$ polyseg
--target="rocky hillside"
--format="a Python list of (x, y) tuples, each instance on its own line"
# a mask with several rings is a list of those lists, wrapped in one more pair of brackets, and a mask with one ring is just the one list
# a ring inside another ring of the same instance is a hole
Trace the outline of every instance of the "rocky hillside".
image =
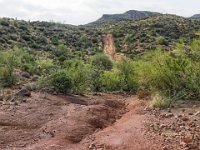
[(86, 27), (81, 27), (70, 25), (62, 24), (51, 22), (29, 22), (7, 18), (4, 18), (0, 19), (0, 49), (8, 49), (15, 45), (19, 46), (26, 47), (33, 49), (38, 50), (52, 51), (58, 47), (58, 45), (63, 44), (67, 46), (70, 49), (74, 51), (88, 51), (92, 53), (94, 51), (98, 51), (100, 40), (101, 42), (101, 35), (97, 30), (93, 29), (93, 30), (85, 28)]
[(196, 14), (191, 17), (193, 19), (200, 19), (200, 14)]
[(116, 50), (118, 52), (122, 52), (127, 54), (134, 55), (150, 49), (162, 48), (168, 50), (169, 50), (174, 47), (174, 46), (179, 39), (183, 39), (185, 42), (189, 42), (189, 41), (197, 36), (196, 33), (200, 28), (200, 21), (196, 20), (192, 20), (177, 16), (173, 15), (159, 15), (151, 17), (150, 17), (146, 19), (134, 21), (123, 21), (118, 23), (112, 24), (105, 24), (100, 27), (97, 27), (104, 33), (108, 33), (112, 34), (115, 42)]
[[(112, 35), (116, 51), (117, 52), (121, 52), (125, 54), (130, 56), (134, 56), (143, 52), (150, 49), (162, 48), (168, 50), (172, 48), (180, 38), (187, 42), (194, 38), (200, 34), (196, 34), (200, 29), (200, 21), (198, 20), (189, 19), (173, 15), (158, 15), (153, 15), (154, 13), (146, 12), (130, 11), (125, 14), (126, 18), (141, 18), (145, 16), (152, 15), (154, 16), (143, 19), (135, 20), (129, 20), (117, 22), (104, 23), (97, 25), (95, 24), (91, 25), (77, 26), (62, 24), (51, 22), (29, 22), (5, 18), (0, 19), (0, 50), (8, 49), (16, 45), (23, 47), (27, 47), (34, 50), (39, 50), (52, 51), (58, 48), (59, 45), (64, 45), (68, 47), (74, 55), (92, 55), (103, 50), (104, 43), (103, 42), (103, 36), (110, 34)], [(138, 12), (139, 14), (135, 16), (130, 12)]]
[(95, 22), (91, 23), (93, 24), (97, 24), (106, 23), (115, 22), (129, 20), (137, 20), (146, 18), (154, 15), (159, 14), (159, 13), (152, 12), (146, 11), (145, 11), (130, 10), (122, 14), (105, 14), (99, 19)]

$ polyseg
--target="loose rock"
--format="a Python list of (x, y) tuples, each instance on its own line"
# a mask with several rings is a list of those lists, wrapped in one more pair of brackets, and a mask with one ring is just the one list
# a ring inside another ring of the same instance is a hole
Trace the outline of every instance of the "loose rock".
[(25, 78), (30, 78), (30, 74), (27, 72), (21, 72), (20, 75)]
[(29, 97), (31, 96), (31, 94), (30, 90), (26, 89), (27, 88), (23, 88), (15, 94), (15, 96), (24, 97), (24, 96)]

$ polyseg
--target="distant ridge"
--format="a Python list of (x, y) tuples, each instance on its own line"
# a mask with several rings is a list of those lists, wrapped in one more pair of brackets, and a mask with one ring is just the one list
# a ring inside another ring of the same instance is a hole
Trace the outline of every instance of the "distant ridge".
[(127, 20), (137, 20), (142, 19), (155, 15), (159, 14), (161, 13), (146, 11), (140, 11), (134, 10), (130, 10), (122, 14), (104, 14), (101, 18), (94, 22), (92, 23), (106, 23), (115, 22)]
[(189, 18), (196, 19), (200, 19), (200, 14), (196, 14), (191, 17)]

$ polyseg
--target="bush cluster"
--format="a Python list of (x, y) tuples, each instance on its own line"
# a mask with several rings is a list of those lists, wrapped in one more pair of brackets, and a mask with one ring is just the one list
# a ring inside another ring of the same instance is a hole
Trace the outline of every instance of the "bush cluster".
[[(127, 58), (115, 63), (109, 60), (105, 55), (101, 54), (97, 54), (93, 56), (89, 61), (85, 61), (78, 59), (65, 60), (62, 66), (61, 71), (54, 73), (51, 77), (53, 82), (58, 81), (53, 79), (57, 77), (62, 77), (66, 74), (67, 81), (70, 80), (69, 84), (71, 89), (66, 91), (73, 93), (79, 94), (90, 91), (98, 91), (102, 92), (113, 91), (139, 92), (142, 93), (142, 91), (148, 91), (148, 93), (154, 93), (158, 92), (162, 95), (170, 99), (200, 99), (200, 68), (199, 70), (200, 64), (199, 60), (200, 58), (200, 40), (194, 40), (190, 45), (186, 47), (182, 42), (178, 43), (174, 51), (167, 52), (169, 51), (156, 50), (147, 52), (139, 58), (133, 60)], [(60, 81), (58, 85), (52, 83), (50, 85), (63, 91), (63, 85), (59, 88)], [(68, 89), (67, 87), (64, 88)]]
[(47, 86), (55, 88), (61, 92), (64, 93), (82, 94), (86, 92), (93, 91), (99, 91), (100, 89), (100, 78), (101, 74), (107, 70), (112, 68), (112, 63), (108, 58), (108, 57), (102, 54), (98, 54), (94, 56), (90, 60), (86, 62), (80, 59), (72, 59), (68, 60), (66, 59), (63, 63), (60, 69), (48, 76), (43, 79), (41, 84), (48, 84)]
[(199, 80), (200, 70), (198, 69), (200, 65), (200, 62), (195, 60), (191, 54), (193, 50), (191, 49), (192, 50), (188, 53), (184, 50), (169, 52), (164, 52), (159, 50), (157, 51), (152, 52), (146, 55), (146, 58), (137, 62), (136, 69), (137, 67), (137, 79), (139, 86), (152, 91), (160, 91), (166, 95), (173, 99), (199, 99), (200, 97), (200, 84)]
[(0, 82), (1, 86), (5, 87), (9, 87), (15, 84), (17, 80), (17, 78), (15, 72), (16, 69), (21, 69), (19, 70), (30, 72), (28, 73), (33, 73), (35, 70), (35, 63), (34, 58), (27, 50), (14, 47), (13, 49), (5, 51), (1, 51), (0, 54)]
[[(156, 50), (147, 52), (143, 55), (137, 58), (133, 59), (126, 58), (118, 62), (113, 62), (105, 55), (101, 53), (91, 56), (86, 59), (79, 53), (81, 57), (72, 57), (71, 52), (66, 45), (59, 45), (58, 49), (47, 55), (44, 52), (43, 55), (38, 55), (38, 52), (33, 52), (26, 49), (14, 47), (13, 49), (0, 52), (0, 86), (5, 87), (9, 87), (14, 86), (17, 80), (16, 71), (25, 71), (31, 74), (38, 74), (42, 76), (40, 82), (41, 86), (46, 87), (54, 88), (65, 94), (71, 93), (74, 94), (83, 94), (86, 92), (103, 92), (122, 91), (140, 93), (141, 97), (145, 95), (153, 94), (152, 99), (152, 107), (159, 107), (163, 108), (168, 107), (172, 102), (168, 100), (187, 99), (195, 99), (200, 100), (200, 39), (196, 39), (190, 44), (185, 45), (184, 40), (179, 40), (175, 49), (171, 51)], [(164, 40), (163, 38), (159, 38), (158, 43)], [(130, 40), (128, 36), (126, 40)]]

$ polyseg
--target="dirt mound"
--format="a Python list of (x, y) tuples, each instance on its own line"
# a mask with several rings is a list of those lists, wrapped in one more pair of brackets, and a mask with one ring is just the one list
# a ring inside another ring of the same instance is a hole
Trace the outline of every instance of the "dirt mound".
[(59, 149), (62, 147), (69, 148), (74, 147), (74, 144), (78, 143), (86, 137), (94, 132), (99, 129), (102, 129), (112, 124), (121, 114), (125, 112), (124, 98), (121, 96), (106, 95), (85, 97), (75, 96), (55, 96), (49, 95), (45, 98), (37, 93), (33, 93), (31, 98), (28, 99), (26, 103), (22, 103), (18, 105), (10, 104), (1, 104), (0, 111), (0, 149), (33, 149)]

